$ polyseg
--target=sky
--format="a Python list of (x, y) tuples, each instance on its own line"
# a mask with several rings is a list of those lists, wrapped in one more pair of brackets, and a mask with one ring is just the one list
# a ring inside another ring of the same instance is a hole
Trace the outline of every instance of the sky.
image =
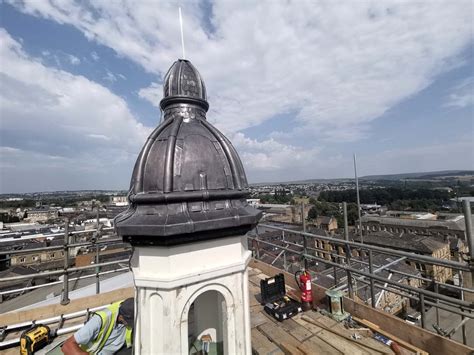
[(127, 189), (135, 160), (150, 131), (159, 124), (163, 76), (174, 61), (182, 56), (177, 7), (182, 7), (186, 56), (200, 72), (206, 84), (210, 106), (207, 119), (229, 138), (239, 153), (250, 183), (353, 176), (352, 154), (357, 154), (358, 174), (364, 175), (474, 168), (474, 79), (473, 2), (469, 0), (384, 1), (247, 1), (168, 1), (120, 0), (102, 1), (42, 0), (22, 1), (2, 0), (0, 9), (0, 193), (93, 189)]

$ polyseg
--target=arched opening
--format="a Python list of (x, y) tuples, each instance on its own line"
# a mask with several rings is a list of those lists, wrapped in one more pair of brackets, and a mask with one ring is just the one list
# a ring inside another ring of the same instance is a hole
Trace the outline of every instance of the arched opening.
[(220, 292), (213, 290), (209, 290), (199, 295), (192, 304), (189, 309), (188, 320), (188, 340), (190, 345), (189, 350), (189, 354), (201, 354), (206, 352), (210, 354), (224, 354), (225, 344), (227, 337), (227, 318), (226, 314), (227, 310), (225, 299)]

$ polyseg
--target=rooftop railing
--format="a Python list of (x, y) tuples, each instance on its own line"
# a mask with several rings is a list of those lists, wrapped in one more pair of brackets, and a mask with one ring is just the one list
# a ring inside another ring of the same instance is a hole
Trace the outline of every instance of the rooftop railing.
[[(100, 294), (100, 276), (121, 272), (128, 270), (129, 258), (104, 262), (100, 263), (100, 248), (123, 243), (123, 240), (114, 234), (107, 233), (114, 230), (112, 228), (99, 226), (99, 228), (81, 231), (69, 231), (69, 224), (66, 222), (64, 233), (54, 233), (46, 237), (57, 237), (64, 236), (63, 245), (48, 246), (28, 249), (8, 250), (4, 250), (0, 251), (0, 255), (12, 256), (13, 255), (23, 255), (64, 250), (63, 267), (61, 270), (55, 270), (43, 271), (29, 274), (4, 277), (0, 278), (0, 303), (6, 295), (21, 294), (25, 292), (62, 283), (63, 287), (61, 294), (61, 304), (69, 304), (69, 283), (94, 277), (96, 278), (96, 294)], [(95, 250), (94, 264), (77, 267), (72, 267), (71, 249), (85, 247)], [(33, 285), (12, 289), (2, 290), (2, 284), (9, 282), (42, 279), (52, 276), (62, 276), (64, 280), (50, 282), (39, 285)], [(95, 269), (95, 274), (82, 275), (71, 278), (71, 274), (90, 270)], [(76, 238), (93, 233), (89, 241), (76, 242)], [(112, 270), (100, 271), (105, 267), (111, 266), (116, 266)]]
[[(334, 272), (334, 284), (332, 288), (347, 290), (349, 297), (353, 299), (360, 290), (368, 287), (370, 291), (370, 296), (367, 300), (373, 308), (377, 308), (376, 288), (418, 302), (421, 315), (421, 327), (428, 329), (426, 317), (427, 306), (436, 307), (436, 323), (432, 326), (438, 334), (451, 338), (459, 328), (462, 328), (463, 343), (467, 345), (466, 323), (474, 318), (474, 302), (465, 300), (467, 294), (474, 294), (472, 286), (465, 288), (462, 284), (458, 286), (427, 277), (398, 270), (394, 267), (399, 262), (408, 261), (448, 268), (462, 277), (463, 273), (474, 273), (474, 251), (472, 247), (471, 226), (466, 226), (467, 244), (471, 247), (465, 261), (458, 261), (436, 258), (432, 256), (418, 254), (395, 249), (349, 241), (347, 233), (345, 239), (322, 235), (318, 235), (306, 232), (304, 222), (302, 231), (261, 223), (257, 227), (255, 236), (249, 236), (250, 245), (254, 252), (254, 256), (257, 260), (262, 258), (265, 254), (273, 258), (272, 265), (279, 259), (283, 261), (283, 268), (288, 271), (288, 256), (297, 256), (300, 260), (298, 266), (311, 270), (308, 261), (313, 261), (325, 265)], [(408, 278), (420, 280), (420, 282), (429, 283), (433, 286), (434, 291), (405, 284), (386, 277), (379, 276), (382, 270)], [(461, 321), (450, 330), (440, 329), (440, 319), (439, 310), (444, 310), (461, 316)], [(375, 265), (373, 260), (375, 253), (395, 257), (395, 260), (384, 265)], [(336, 246), (335, 250), (327, 250), (323, 248), (310, 246), (311, 241), (323, 241)], [(269, 240), (265, 240), (258, 231), (262, 229), (280, 231), (280, 236), (271, 235)], [(442, 288), (460, 291), (460, 298), (454, 297), (439, 293)], [(338, 282), (336, 275), (341, 269), (345, 274), (345, 279), (343, 283)], [(470, 206), (466, 205), (465, 214), (470, 216)], [(352, 256), (352, 250), (357, 250), (359, 257)], [(343, 253), (338, 253), (338, 246), (342, 247)], [(355, 283), (363, 283), (362, 287), (357, 287)], [(470, 219), (466, 218), (466, 224), (471, 223)], [(300, 238), (295, 242), (295, 236)], [(472, 295), (468, 299), (473, 300)]]
[[(306, 232), (304, 222), (302, 231), (262, 223), (257, 226), (256, 235), (247, 237), (252, 243), (255, 258), (260, 259), (266, 254), (274, 257), (272, 264), (279, 258), (283, 258), (283, 268), (288, 269), (287, 255), (298, 256), (306, 267), (311, 269), (307, 262), (312, 260), (332, 268), (336, 276), (338, 270), (346, 274), (342, 284), (334, 277), (334, 288), (347, 290), (348, 296), (354, 299), (361, 290), (368, 287), (370, 291), (370, 306), (377, 308), (375, 288), (419, 302), (421, 317), (421, 326), (427, 330), (426, 306), (436, 307), (436, 323), (432, 326), (439, 334), (450, 338), (462, 327), (463, 343), (467, 345), (466, 323), (474, 318), (474, 302), (465, 300), (465, 295), (474, 293), (473, 287), (458, 286), (437, 281), (431, 278), (401, 271), (395, 268), (396, 263), (408, 260), (448, 268), (462, 275), (463, 272), (474, 273), (474, 251), (471, 233), (471, 226), (467, 226), (469, 253), (466, 261), (455, 261), (388, 248), (349, 241), (346, 233), (346, 239), (318, 235)], [(99, 263), (99, 245), (121, 243), (121, 239), (112, 237), (101, 240), (100, 235), (104, 229), (97, 228), (93, 241), (76, 243), (70, 241), (71, 235), (82, 233), (69, 233), (66, 227), (63, 246), (10, 251), (1, 251), (0, 255), (26, 253), (34, 251), (48, 251), (61, 249), (65, 251), (63, 270), (46, 271), (33, 274), (0, 278), (0, 289), (3, 282), (38, 278), (38, 277), (62, 275), (64, 280), (42, 285), (23, 287), (15, 290), (1, 291), (0, 295), (26, 291), (63, 282), (61, 304), (69, 304), (69, 283), (84, 278), (96, 277), (96, 293), (100, 293), (100, 275), (128, 270), (129, 259), (117, 260)], [(82, 246), (88, 246), (96, 249), (96, 264), (78, 267), (70, 267), (69, 249)], [(415, 287), (379, 275), (382, 270), (425, 282), (431, 282), (434, 286), (434, 291)], [(441, 330), (438, 310), (444, 310), (461, 316), (461, 321), (450, 330)], [(348, 252), (342, 255), (336, 252), (310, 246), (310, 241), (324, 241), (341, 247)], [(262, 228), (279, 231), (280, 235), (275, 242), (263, 239), (258, 231)], [(381, 254), (396, 257), (394, 261), (384, 265), (376, 265), (373, 258), (377, 254)], [(450, 288), (461, 292), (460, 299), (439, 293), (441, 288)], [(69, 278), (70, 274), (78, 271), (95, 269), (95, 274)], [(354, 257), (350, 250), (356, 250), (367, 257)], [(290, 234), (301, 238), (301, 243), (293, 241), (288, 238)], [(118, 266), (113, 270), (100, 272), (104, 266)], [(470, 216), (470, 206), (465, 207), (465, 213)], [(331, 260), (317, 255), (327, 255)], [(355, 286), (357, 282), (364, 285), (360, 287)], [(4, 345), (0, 340), (0, 348)], [(264, 247), (271, 247), (271, 251)], [(358, 269), (356, 265), (363, 265)]]

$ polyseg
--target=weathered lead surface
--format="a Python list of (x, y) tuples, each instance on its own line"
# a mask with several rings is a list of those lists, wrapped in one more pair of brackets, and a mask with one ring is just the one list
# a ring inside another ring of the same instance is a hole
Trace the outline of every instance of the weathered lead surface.
[(199, 240), (222, 237), (248, 232), (258, 221), (262, 213), (247, 205), (248, 184), (241, 160), (229, 140), (206, 119), (206, 113), (209, 107), (204, 83), (199, 73), (189, 61), (180, 59), (174, 63), (165, 76), (164, 85), (164, 97), (159, 104), (164, 112), (164, 121), (150, 134), (138, 157), (132, 175), (129, 194), (130, 208), (116, 217), (115, 222), (118, 234), (133, 244), (170, 245)]

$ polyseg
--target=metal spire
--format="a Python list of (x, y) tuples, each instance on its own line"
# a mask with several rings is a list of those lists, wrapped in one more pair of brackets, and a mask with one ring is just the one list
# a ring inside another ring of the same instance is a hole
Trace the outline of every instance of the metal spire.
[(181, 36), (182, 54), (182, 59), (186, 59), (185, 56), (184, 36), (183, 25), (182, 15), (181, 11), (181, 7), (179, 7), (179, 16), (180, 28)]

